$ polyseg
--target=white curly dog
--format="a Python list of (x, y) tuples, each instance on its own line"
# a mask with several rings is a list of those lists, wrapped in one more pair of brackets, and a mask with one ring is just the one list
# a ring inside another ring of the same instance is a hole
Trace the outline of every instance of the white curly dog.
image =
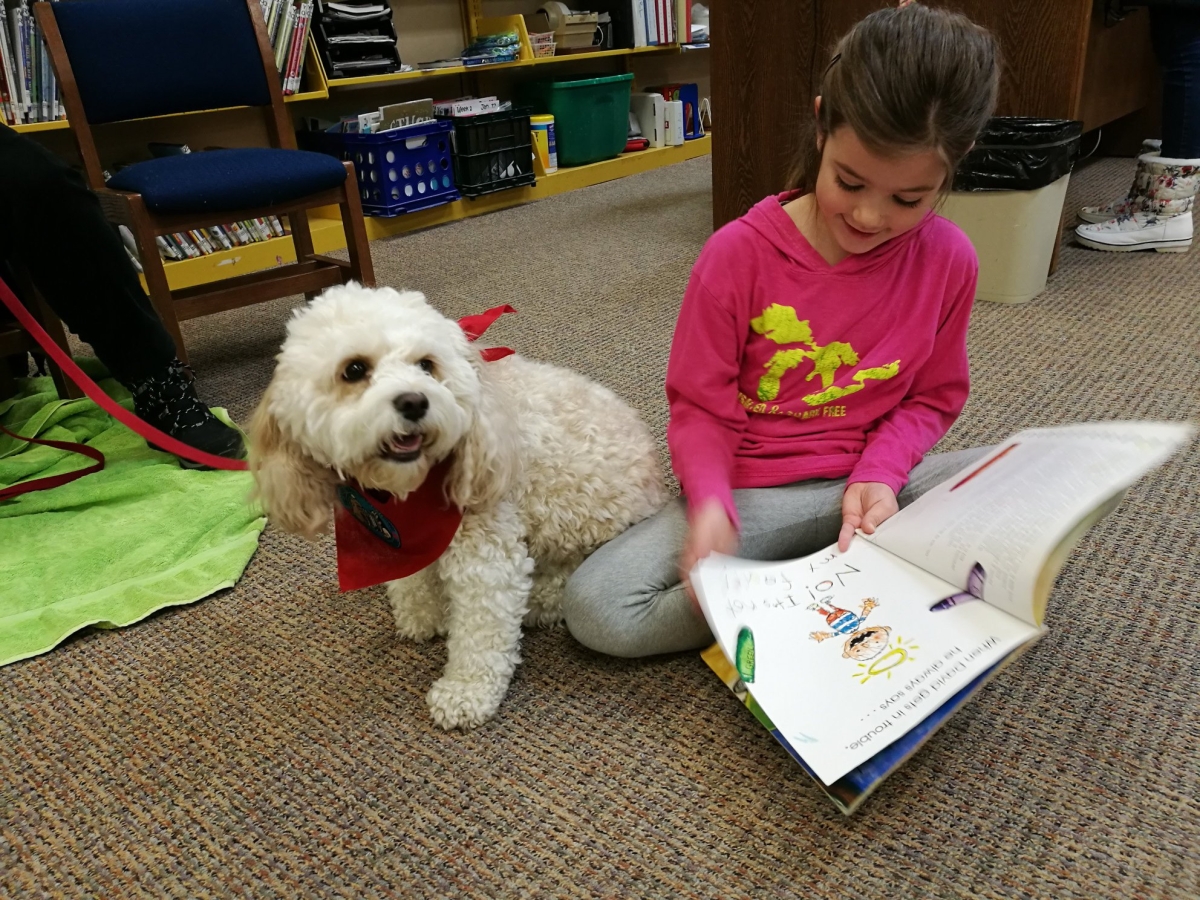
[(329, 289), (295, 314), (251, 428), (251, 462), (259, 497), (277, 527), (313, 538), (329, 523), (337, 484), (344, 479), (402, 498), (418, 487), (438, 462), (453, 457), (444, 489), (465, 516), (450, 545), (437, 562), (414, 575), (388, 584), (387, 591), (399, 634), (418, 641), (446, 635), (448, 664), (426, 697), (435, 720), (446, 729), (476, 727), (496, 714), (518, 661), (522, 624), (545, 625), (561, 621), (561, 593), (567, 577), (592, 550), (656, 511), (665, 503), (666, 492), (653, 439), (636, 413), (610, 391), (574, 372), (514, 356), (487, 363), (456, 322), (441, 315), (418, 292), (365, 288), (353, 283)]

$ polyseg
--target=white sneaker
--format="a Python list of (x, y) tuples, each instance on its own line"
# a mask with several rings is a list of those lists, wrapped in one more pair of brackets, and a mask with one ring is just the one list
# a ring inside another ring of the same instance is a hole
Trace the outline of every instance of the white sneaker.
[(1105, 251), (1128, 251), (1153, 249), (1159, 252), (1186, 252), (1191, 246), (1193, 234), (1192, 215), (1190, 211), (1171, 216), (1140, 212), (1114, 218), (1103, 223), (1079, 225), (1075, 230), (1078, 242), (1088, 248)]
[(1150, 156), (1157, 156), (1161, 148), (1161, 140), (1144, 140), (1135, 171), (1134, 179), (1126, 195), (1102, 205), (1081, 207), (1077, 213), (1079, 219), (1086, 223), (1103, 223), (1118, 216), (1129, 215), (1143, 211), (1143, 204), (1150, 182), (1143, 157)]

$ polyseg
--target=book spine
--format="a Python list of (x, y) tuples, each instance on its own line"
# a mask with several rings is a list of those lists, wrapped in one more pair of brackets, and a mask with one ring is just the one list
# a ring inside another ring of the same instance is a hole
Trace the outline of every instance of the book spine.
[(285, 231), (278, 217), (273, 215), (268, 218), (268, 222), (275, 236), (280, 237), (285, 237)]
[(293, 94), (295, 90), (293, 85), (295, 72), (298, 62), (298, 54), (303, 27), (303, 22), (306, 4), (302, 4), (299, 8), (295, 25), (292, 31), (285, 69), (282, 80), (283, 94)]
[(264, 18), (269, 42), (274, 48), (274, 31), (276, 23), (276, 17), (279, 5), (277, 0), (267, 0), (264, 11)]
[(158, 248), (160, 257), (167, 260), (173, 260), (179, 258), (177, 252), (165, 236), (160, 235), (155, 237), (155, 241)]
[(224, 250), (231, 250), (233, 245), (220, 226), (211, 226), (206, 229), (211, 241), (214, 245)]
[[(0, 27), (0, 79), (2, 83), (0, 87), (0, 109), (3, 115), (5, 123), (12, 124), (12, 102), (9, 90), (10, 78), (3, 38), (3, 29)], [(0, 25), (4, 25), (4, 19), (2, 6), (0, 6)]]
[(209, 255), (214, 252), (214, 248), (205, 235), (203, 229), (193, 229), (187, 233), (193, 242), (204, 255)]
[(286, 53), (295, 13), (295, 6), (289, 1), (284, 10), (275, 46), (275, 60), (277, 71), (282, 72), (284, 64), (284, 57)]
[(645, 11), (644, 0), (630, 0), (634, 37), (634, 46), (639, 48), (647, 46), (647, 39), (645, 23)]
[(55, 82), (52, 68), (50, 64), (48, 51), (39, 27), (38, 40), (39, 55), (42, 63), (43, 117), (44, 121), (51, 121), (56, 118), (54, 100)]
[(13, 82), (11, 87), (16, 105), (14, 109), (14, 125), (23, 121), (24, 99), (22, 94), (24, 78), (20, 57), (19, 25), (20, 17), (19, 10), (14, 9), (8, 23), (9, 50), (13, 75)]
[(255, 218), (253, 222), (260, 236), (263, 241), (269, 240), (274, 237), (270, 227), (263, 218)]
[(306, 0), (302, 7), (301, 22), (299, 30), (300, 34), (295, 65), (293, 74), (292, 93), (300, 92), (309, 36), (311, 30), (313, 11), (313, 0)]
[(22, 121), (27, 120), (32, 107), (31, 95), (32, 75), (29, 69), (28, 61), (28, 33), (26, 11), (20, 7), (16, 12), (16, 31), (14, 38), (20, 57), (22, 88)]

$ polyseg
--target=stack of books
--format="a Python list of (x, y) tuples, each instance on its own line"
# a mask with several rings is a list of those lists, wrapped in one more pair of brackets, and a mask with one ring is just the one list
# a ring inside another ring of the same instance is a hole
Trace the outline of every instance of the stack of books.
[(28, 0), (20, 0), (20, 4), (8, 10), (0, 0), (0, 113), (5, 123), (11, 125), (47, 122), (65, 118), (57, 83), (41, 33), (29, 8)]
[(275, 57), (276, 65), (282, 81), (283, 94), (290, 95), (298, 92), (301, 84), (308, 36), (311, 29), (314, 6), (313, 0), (259, 0)]

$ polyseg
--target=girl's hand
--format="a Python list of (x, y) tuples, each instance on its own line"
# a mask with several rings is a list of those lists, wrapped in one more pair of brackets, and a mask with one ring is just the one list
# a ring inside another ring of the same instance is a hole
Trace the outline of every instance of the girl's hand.
[(866, 534), (872, 534), (878, 525), (898, 511), (898, 505), (895, 493), (887, 484), (873, 482), (860, 482), (849, 485), (845, 490), (842, 503), (843, 525), (838, 538), (838, 549), (842, 552), (846, 551), (857, 528), (861, 528)]
[(679, 563), (680, 578), (696, 611), (701, 612), (689, 579), (690, 572), (697, 562), (714, 552), (731, 555), (736, 552), (738, 541), (737, 533), (729, 519), (720, 501), (710, 499), (702, 504), (691, 518), (688, 534)]

